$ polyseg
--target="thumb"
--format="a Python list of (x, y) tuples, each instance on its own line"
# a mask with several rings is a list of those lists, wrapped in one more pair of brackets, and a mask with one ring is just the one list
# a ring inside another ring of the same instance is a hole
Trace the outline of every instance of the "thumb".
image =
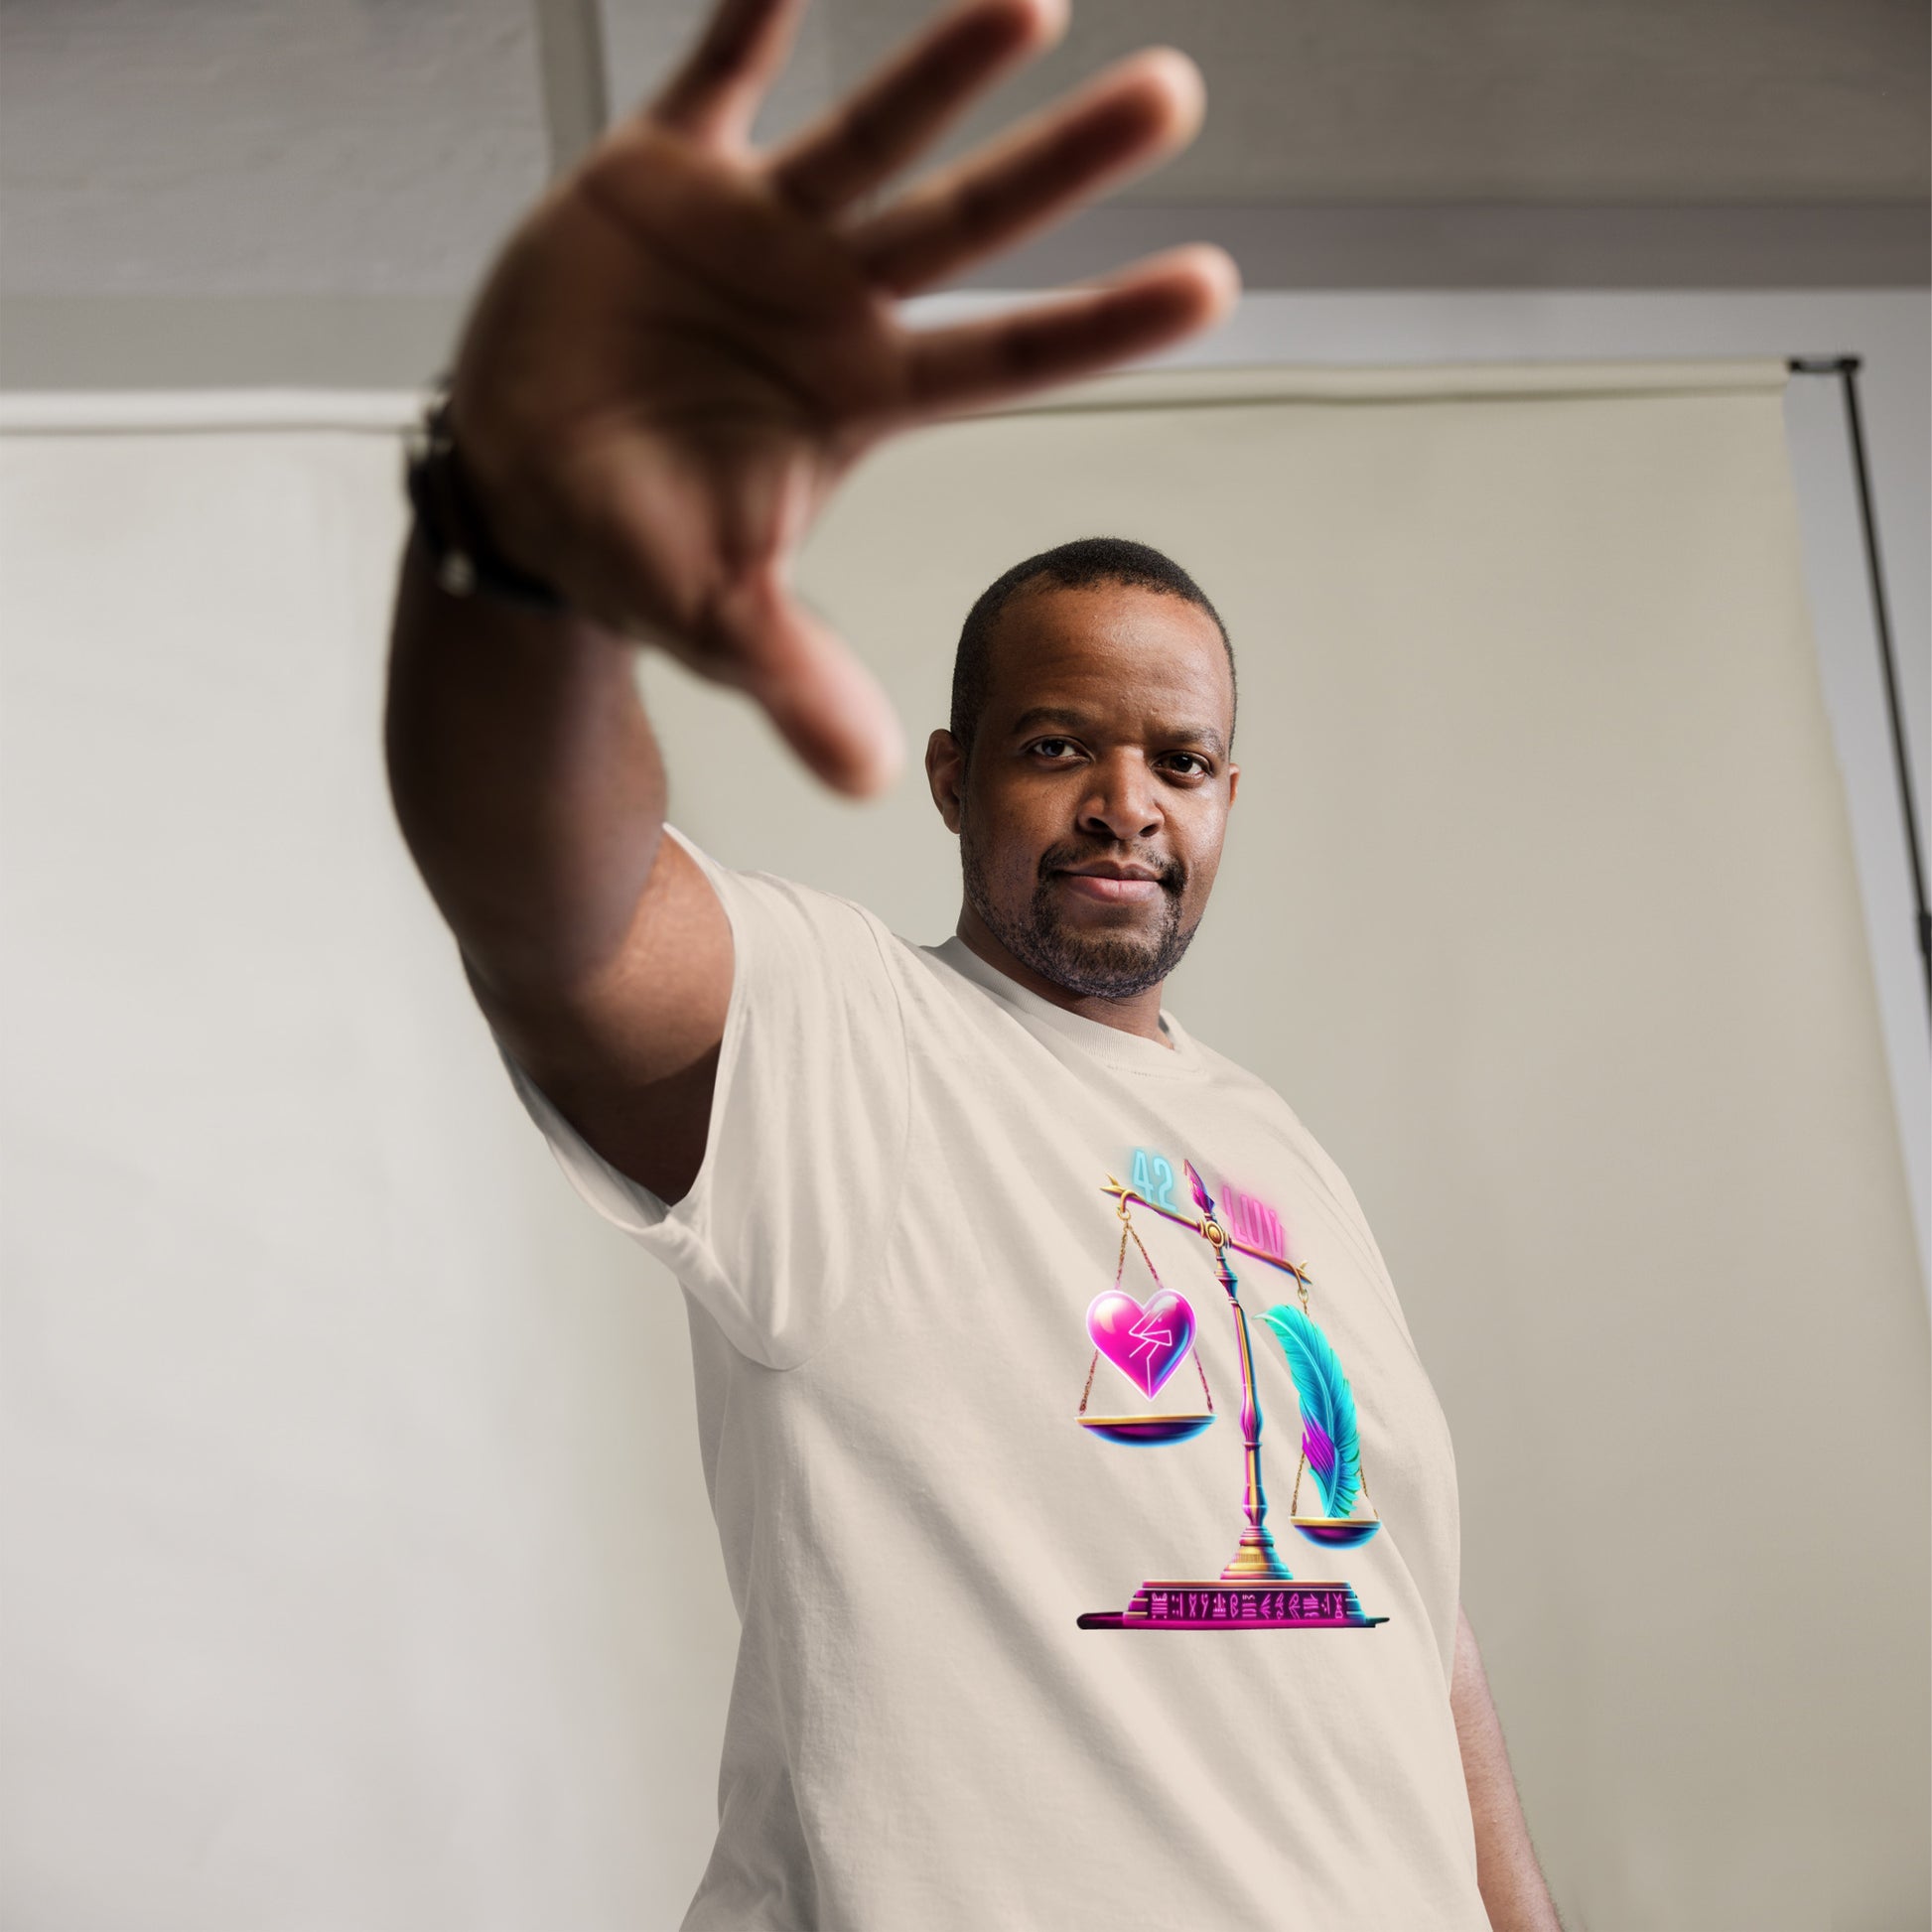
[(728, 642), (733, 678), (761, 706), (790, 747), (818, 777), (842, 792), (862, 797), (882, 791), (897, 775), (903, 759), (903, 734), (895, 708), (876, 677), (858, 659), (841, 637), (792, 596), (771, 570), (747, 585), (732, 608), (719, 614)]

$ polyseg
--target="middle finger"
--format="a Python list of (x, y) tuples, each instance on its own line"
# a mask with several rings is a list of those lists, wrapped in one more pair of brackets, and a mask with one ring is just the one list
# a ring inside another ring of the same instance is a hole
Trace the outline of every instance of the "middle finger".
[(1190, 140), (1200, 121), (1204, 94), (1198, 71), (1186, 57), (1172, 49), (1154, 49), (1130, 58), (1070, 98), (1024, 124), (851, 228), (847, 239), (874, 285), (899, 296), (929, 287), (974, 260), (1023, 237), (1128, 176), (1161, 161)]

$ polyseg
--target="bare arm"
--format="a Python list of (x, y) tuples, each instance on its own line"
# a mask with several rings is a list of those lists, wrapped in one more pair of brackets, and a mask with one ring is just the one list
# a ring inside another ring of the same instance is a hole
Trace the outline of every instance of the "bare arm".
[(855, 794), (878, 789), (898, 760), (897, 722), (870, 674), (788, 589), (794, 553), (829, 493), (869, 448), (902, 428), (1095, 371), (1171, 343), (1212, 322), (1233, 300), (1233, 268), (1216, 250), (1183, 250), (1014, 315), (918, 333), (901, 325), (897, 306), (1181, 146), (1199, 119), (1199, 78), (1180, 56), (1157, 50), (1122, 63), (1064, 101), (882, 207), (874, 196), (994, 78), (1058, 35), (1061, 0), (964, 0), (823, 120), (776, 151), (754, 152), (747, 130), (782, 59), (802, 0), (723, 0), (697, 49), (648, 108), (615, 128), (510, 236), (468, 320), (452, 390), (451, 425), (467, 481), (498, 547), (526, 571), (559, 587), (576, 616), (563, 620), (444, 595), (414, 552), (404, 562), (395, 619), (386, 731), (391, 785), (406, 840), (462, 949), (476, 996), (520, 1060), (604, 1158), (671, 1200), (686, 1191), (701, 1162), (733, 964), (728, 923), (701, 871), (664, 833), (664, 770), (632, 679), (631, 648), (643, 641), (750, 695), (821, 778)]
[(1466, 1613), (1459, 1607), (1451, 1687), (1451, 1701), (1474, 1827), (1479, 1889), (1494, 1932), (1563, 1932), (1534, 1852), (1481, 1659)]
[[(733, 967), (729, 923), (692, 860), (662, 834), (665, 789), (662, 761), (635, 688), (631, 645), (599, 625), (442, 594), (414, 546), (403, 562), (391, 655), (386, 730), (392, 796), (410, 848), (461, 947), (475, 996), (521, 1063), (570, 1117), (596, 1125), (595, 1146), (618, 1167), (674, 1201), (688, 1189), (702, 1159), (711, 1085)], [(655, 971), (644, 997), (630, 979), (641, 966)]]

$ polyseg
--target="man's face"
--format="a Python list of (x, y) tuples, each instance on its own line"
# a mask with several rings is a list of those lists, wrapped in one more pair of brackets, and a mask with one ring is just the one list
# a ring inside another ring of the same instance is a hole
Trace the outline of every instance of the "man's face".
[(1170, 594), (1104, 583), (1076, 590), (1035, 585), (1020, 592), (1000, 615), (992, 646), (991, 693), (965, 765), (949, 732), (934, 732), (926, 759), (934, 795), (949, 827), (959, 833), (967, 903), (1009, 953), (1048, 981), (1078, 994), (1122, 1000), (1160, 984), (1179, 961), (1202, 915), (1216, 872), (1239, 771), (1229, 761), (1233, 682), (1219, 631), (1208, 614)]

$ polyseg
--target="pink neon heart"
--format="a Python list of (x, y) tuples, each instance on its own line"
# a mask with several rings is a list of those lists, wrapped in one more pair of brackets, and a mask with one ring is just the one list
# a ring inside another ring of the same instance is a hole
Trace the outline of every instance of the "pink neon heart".
[(1179, 1364), (1191, 1344), (1195, 1326), (1192, 1308), (1181, 1295), (1162, 1287), (1143, 1305), (1116, 1287), (1097, 1296), (1087, 1311), (1087, 1331), (1098, 1349), (1152, 1399)]

